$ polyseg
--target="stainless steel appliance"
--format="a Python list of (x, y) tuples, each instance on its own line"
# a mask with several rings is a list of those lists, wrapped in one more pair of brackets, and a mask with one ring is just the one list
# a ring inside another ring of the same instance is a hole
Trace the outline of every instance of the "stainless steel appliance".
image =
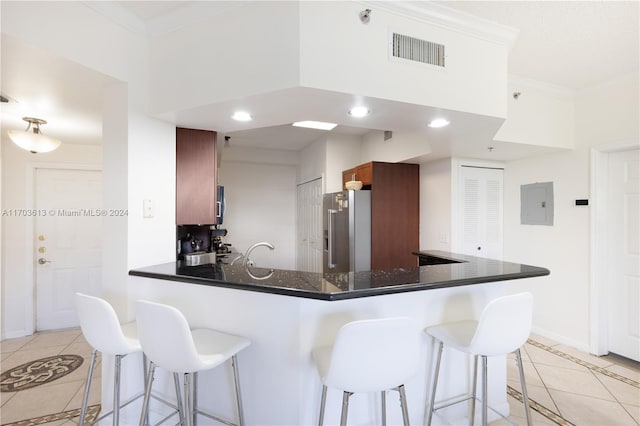
[(224, 194), (224, 186), (220, 185), (217, 185), (216, 208), (216, 220), (215, 225), (219, 225), (223, 224), (225, 209), (226, 211), (226, 202)]
[(324, 237), (323, 272), (353, 272), (371, 270), (371, 191), (350, 190), (324, 195), (323, 204), (323, 233)]

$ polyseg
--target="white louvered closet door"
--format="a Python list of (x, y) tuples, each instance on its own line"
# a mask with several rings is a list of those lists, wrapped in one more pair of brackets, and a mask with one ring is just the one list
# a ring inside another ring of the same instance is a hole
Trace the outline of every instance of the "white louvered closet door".
[(298, 185), (297, 190), (297, 221), (296, 225), (297, 241), (297, 254), (296, 265), (298, 270), (310, 272), (322, 272), (322, 243), (323, 239), (322, 234), (322, 204), (323, 200), (322, 179), (315, 179), (315, 180)]
[(463, 253), (476, 256), (497, 259), (502, 259), (503, 255), (503, 169), (462, 166), (460, 172), (460, 202), (462, 225), (462, 247)]

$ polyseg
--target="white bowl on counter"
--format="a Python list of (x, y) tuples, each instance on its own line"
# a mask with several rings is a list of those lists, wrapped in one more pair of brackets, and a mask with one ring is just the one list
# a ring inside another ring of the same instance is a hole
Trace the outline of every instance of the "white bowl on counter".
[(211, 253), (199, 251), (200, 252), (195, 252), (184, 255), (185, 261), (185, 266), (197, 266), (205, 264), (216, 263), (216, 253)]
[(345, 188), (348, 190), (360, 190), (363, 186), (363, 182), (361, 181), (357, 181), (351, 180), (353, 181), (347, 181), (345, 184)]

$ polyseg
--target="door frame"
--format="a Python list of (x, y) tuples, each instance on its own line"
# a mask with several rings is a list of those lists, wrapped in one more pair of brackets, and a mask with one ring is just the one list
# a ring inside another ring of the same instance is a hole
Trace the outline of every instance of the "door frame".
[(608, 196), (607, 182), (608, 178), (608, 164), (609, 154), (618, 152), (629, 151), (640, 148), (640, 140), (633, 141), (627, 140), (602, 145), (591, 148), (591, 200), (590, 233), (591, 237), (590, 250), (590, 352), (596, 355), (605, 355), (609, 352), (608, 335), (608, 321), (609, 313), (606, 282), (607, 278), (608, 235), (610, 231), (610, 222), (607, 216), (607, 205), (606, 200)]
[[(37, 306), (36, 289), (37, 285), (36, 278), (36, 274), (35, 229), (35, 217), (28, 217), (25, 221), (27, 239), (26, 250), (27, 252), (25, 257), (29, 263), (25, 274), (26, 282), (32, 285), (27, 285), (27, 289), (25, 301), (25, 328), (30, 334), (34, 334), (36, 330), (36, 320)], [(35, 209), (36, 177), (36, 171), (39, 169), (62, 170), (87, 171), (98, 171), (102, 172), (102, 166), (98, 164), (64, 163), (59, 162), (45, 163), (32, 162), (26, 165), (26, 173), (25, 186), (27, 193), (25, 198), (26, 202), (25, 209)]]

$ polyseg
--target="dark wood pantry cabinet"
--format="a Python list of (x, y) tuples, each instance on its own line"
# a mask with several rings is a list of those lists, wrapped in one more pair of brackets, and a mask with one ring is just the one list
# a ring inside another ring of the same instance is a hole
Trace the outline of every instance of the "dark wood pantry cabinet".
[(176, 128), (176, 225), (216, 224), (216, 194), (217, 176), (216, 169), (217, 165), (216, 158), (216, 132), (211, 131), (181, 128)]
[(373, 270), (416, 266), (416, 257), (411, 253), (419, 250), (419, 164), (370, 162), (355, 167), (351, 169), (343, 171), (343, 188), (346, 181), (352, 180), (352, 173), (356, 174), (356, 180), (363, 180), (363, 188), (370, 188), (371, 194), (371, 266)]

